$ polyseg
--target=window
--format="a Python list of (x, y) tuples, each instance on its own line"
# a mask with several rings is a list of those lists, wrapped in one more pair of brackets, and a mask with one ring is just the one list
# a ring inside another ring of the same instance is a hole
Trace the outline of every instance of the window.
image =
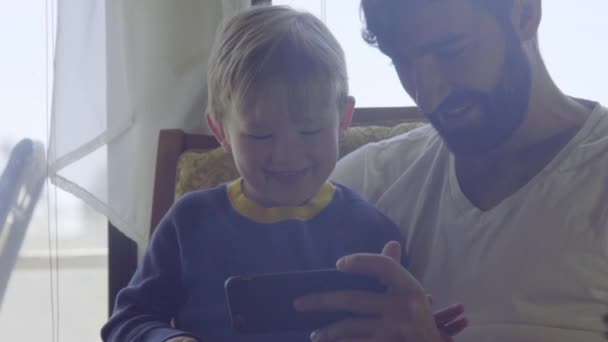
[[(57, 341), (51, 336), (59, 336), (59, 341), (99, 341), (99, 329), (107, 319), (108, 302), (107, 297), (107, 220), (73, 196), (51, 185), (45, 189), (38, 203), (21, 249), (19, 258), (9, 281), (0, 312), (0, 341)], [(21, 139), (26, 137), (41, 141), (47, 146), (47, 124), (52, 90), (52, 56), (54, 16), (57, 1), (49, 0), (44, 2), (12, 1), (0, 1), (0, 45), (4, 47), (0, 65), (0, 146), (0, 170), (4, 169), (11, 149)], [(54, 327), (53, 319), (59, 327), (58, 334)], [(58, 256), (54, 257), (57, 248), (58, 241)], [(51, 248), (53, 257), (48, 257)], [(51, 271), (50, 259), (53, 263)]]
[(350, 81), (351, 94), (356, 98), (358, 107), (384, 107), (413, 106), (414, 102), (403, 90), (391, 64), (389, 59), (374, 48), (367, 45), (361, 38), (361, 22), (359, 14), (360, 0), (333, 1), (317, 0), (273, 0), (273, 4), (288, 5), (294, 8), (306, 10), (323, 20), (344, 48)]
[[(604, 17), (608, 10), (608, 3), (604, 0), (583, 0), (574, 4), (570, 1), (543, 1), (543, 21), (541, 25), (540, 36), (541, 49), (548, 67), (557, 84), (568, 94), (608, 104), (608, 95), (603, 84), (608, 76), (608, 46), (605, 35), (608, 30), (608, 22)], [(328, 26), (343, 46), (346, 55), (350, 80), (351, 92), (357, 99), (358, 107), (377, 107), (410, 106), (414, 103), (404, 92), (388, 59), (375, 49), (367, 45), (362, 39), (360, 34), (362, 25), (359, 12), (360, 0), (329, 1), (325, 0), (273, 0), (273, 4), (281, 4), (308, 11), (322, 19)]]
[(608, 94), (606, 90), (605, 81), (608, 76), (608, 47), (606, 35), (608, 31), (608, 23), (605, 19), (605, 15), (608, 11), (608, 2), (604, 0), (582, 0), (575, 3), (570, 1), (543, 1), (543, 20), (540, 31), (540, 40), (541, 52), (552, 76), (560, 88), (567, 94), (601, 102), (604, 106), (608, 105)]

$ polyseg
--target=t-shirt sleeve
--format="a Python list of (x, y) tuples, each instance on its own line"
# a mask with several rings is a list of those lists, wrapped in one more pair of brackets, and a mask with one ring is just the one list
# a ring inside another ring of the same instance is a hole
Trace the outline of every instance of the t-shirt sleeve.
[(179, 246), (173, 214), (173, 209), (163, 219), (153, 234), (142, 262), (135, 273), (128, 286), (119, 292), (111, 318), (102, 329), (101, 334), (104, 341), (113, 342), (146, 341), (164, 341), (177, 336), (185, 336), (196, 337), (184, 331), (174, 329), (170, 323), (182, 301), (181, 262), (179, 255)]

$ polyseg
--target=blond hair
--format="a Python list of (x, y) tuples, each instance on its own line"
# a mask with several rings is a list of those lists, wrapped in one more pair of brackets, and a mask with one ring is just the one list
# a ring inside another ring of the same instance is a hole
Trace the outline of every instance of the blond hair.
[(254, 108), (262, 101), (273, 101), (270, 97), (279, 89), (287, 95), (287, 102), (291, 108), (302, 110), (321, 97), (334, 96), (340, 112), (348, 97), (348, 83), (345, 58), (342, 48), (326, 26), (319, 19), (308, 13), (297, 11), (285, 6), (256, 6), (239, 14), (227, 21), (219, 31), (209, 60), (207, 80), (208, 84), (208, 103), (207, 112), (216, 120), (220, 120), (229, 112), (244, 112), (246, 108)]

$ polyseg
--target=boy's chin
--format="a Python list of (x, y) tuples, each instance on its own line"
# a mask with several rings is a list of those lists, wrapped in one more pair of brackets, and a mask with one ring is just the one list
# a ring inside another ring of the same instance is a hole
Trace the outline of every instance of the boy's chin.
[[(303, 181), (295, 184), (272, 184), (269, 190), (267, 198), (276, 206), (300, 206), (305, 205), (316, 195), (320, 188), (320, 186), (312, 182)], [(312, 191), (311, 189), (317, 189)]]

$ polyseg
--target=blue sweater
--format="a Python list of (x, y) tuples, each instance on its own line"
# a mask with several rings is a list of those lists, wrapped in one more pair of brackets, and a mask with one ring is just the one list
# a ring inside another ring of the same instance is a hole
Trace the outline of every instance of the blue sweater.
[(401, 239), (396, 226), (377, 210), (352, 191), (342, 186), (327, 183), (307, 206), (286, 208), (261, 208), (240, 193), (240, 181), (208, 190), (190, 193), (178, 201), (162, 220), (153, 235), (142, 263), (127, 287), (119, 292), (113, 314), (102, 330), (102, 340), (116, 342), (141, 341), (161, 342), (176, 336), (191, 336), (203, 341), (309, 341), (308, 333), (292, 333), (261, 335), (240, 335), (232, 330), (223, 288), (226, 278), (236, 275), (333, 268), (340, 257), (357, 252), (379, 253), (386, 242)]

